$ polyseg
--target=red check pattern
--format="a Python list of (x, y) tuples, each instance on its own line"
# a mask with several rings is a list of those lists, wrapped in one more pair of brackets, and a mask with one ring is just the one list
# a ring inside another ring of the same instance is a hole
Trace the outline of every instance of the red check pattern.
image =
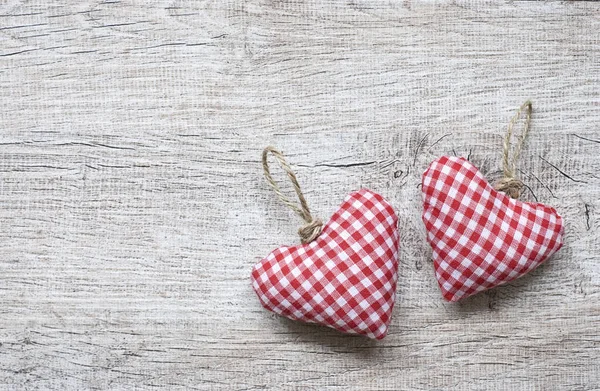
[(348, 333), (364, 335), (371, 338), (381, 339), (386, 335), (396, 297), (399, 237), (397, 227), (398, 219), (392, 207), (383, 197), (366, 189), (362, 189), (347, 196), (339, 209), (324, 226), (320, 236), (309, 244), (278, 248), (254, 266), (251, 277), (253, 287), (260, 301), (265, 308), (290, 319), (321, 324)]
[(563, 220), (554, 209), (542, 204), (517, 201), (494, 189), (485, 179), (478, 169), (465, 159), (445, 156), (434, 161), (424, 173), (422, 179), (422, 191), (424, 205), (423, 218), (427, 232), (427, 239), (433, 250), (433, 257), (436, 276), (444, 298), (450, 301), (457, 301), (482, 291), (511, 281), (533, 270), (562, 247)]

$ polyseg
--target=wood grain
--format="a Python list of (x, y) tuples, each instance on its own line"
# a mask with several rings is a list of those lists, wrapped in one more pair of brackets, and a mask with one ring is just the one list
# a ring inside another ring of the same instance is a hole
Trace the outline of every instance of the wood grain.
[[(67, 1), (57, 2), (5, 0), (0, 5), (0, 389), (237, 389), (600, 390), (600, 2), (539, 1), (313, 0), (188, 1), (180, 0)], [(277, 245), (297, 243), (298, 217), (279, 203), (261, 175), (260, 150), (270, 143), (282, 149), (295, 169), (314, 214), (327, 219), (348, 192), (366, 186), (386, 196), (399, 213), (401, 238), (399, 295), (389, 336), (379, 343), (285, 320), (262, 309), (249, 284), (250, 267)], [(456, 305), (444, 302), (437, 287), (420, 217), (419, 176), (431, 160), (443, 154), (467, 155), (491, 180), (500, 177), (502, 137), (511, 115), (526, 98), (534, 101), (532, 129), (520, 163), (521, 175), (530, 190), (523, 198), (554, 205), (566, 220), (565, 248), (530, 275)]]

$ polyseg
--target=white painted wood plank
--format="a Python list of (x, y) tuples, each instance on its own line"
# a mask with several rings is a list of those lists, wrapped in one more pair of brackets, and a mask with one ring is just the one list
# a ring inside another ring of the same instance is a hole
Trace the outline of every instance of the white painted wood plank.
[[(460, 1), (202, 1), (32, 2), (9, 0), (0, 4), (0, 389), (129, 389), (163, 387), (171, 389), (537, 389), (591, 390), (600, 388), (600, 265), (600, 2)], [(263, 310), (248, 284), (251, 266), (278, 245), (297, 243), (298, 218), (279, 203), (261, 176), (260, 151), (272, 143), (287, 153), (315, 214), (327, 219), (348, 192), (364, 186), (384, 194), (399, 212), (401, 238), (399, 298), (389, 336), (380, 343), (286, 320)], [(502, 134), (515, 109), (527, 98), (534, 100), (533, 128), (519, 167), (531, 192), (523, 197), (555, 206), (566, 220), (566, 245), (558, 254), (528, 277), (455, 305), (443, 302), (437, 287), (420, 217), (419, 176), (431, 160), (442, 154), (468, 155), (492, 180), (499, 176)]]

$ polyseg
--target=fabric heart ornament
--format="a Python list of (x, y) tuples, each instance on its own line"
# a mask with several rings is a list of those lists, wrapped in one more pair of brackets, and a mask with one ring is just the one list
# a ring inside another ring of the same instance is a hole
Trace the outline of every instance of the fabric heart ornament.
[(445, 156), (434, 161), (424, 173), (422, 181), (422, 191), (424, 207), (423, 218), (427, 232), (427, 239), (433, 250), (433, 257), (436, 276), (444, 298), (450, 301), (457, 301), (482, 291), (511, 281), (538, 267), (562, 246), (563, 226), (562, 219), (554, 209), (543, 204), (518, 201), (494, 189), (485, 179), (478, 169), (465, 159)]
[(397, 217), (392, 207), (383, 197), (364, 188), (347, 196), (338, 210), (325, 225), (320, 235), (312, 243), (296, 246), (278, 248), (253, 267), (252, 274), (252, 284), (263, 306), (267, 309), (291, 319), (325, 325), (346, 333), (361, 334), (372, 338), (381, 339), (386, 335), (396, 297), (398, 244)]
[(424, 208), (422, 217), (427, 231), (427, 239), (433, 250), (433, 258), (436, 277), (444, 298), (450, 301), (456, 301), (513, 280), (536, 268), (561, 248), (563, 237), (563, 221), (554, 208), (538, 203), (521, 202), (493, 188), (486, 180), (477, 168), (464, 158), (444, 156), (434, 161), (424, 173), (422, 179), (422, 192)]
[(397, 227), (398, 219), (391, 205), (380, 195), (366, 189), (362, 189), (347, 196), (342, 204), (313, 241), (301, 245), (277, 248), (253, 267), (251, 277), (252, 285), (262, 305), (268, 310), (291, 319), (324, 325), (346, 333), (357, 334), (380, 340), (387, 334), (396, 297), (399, 240)]

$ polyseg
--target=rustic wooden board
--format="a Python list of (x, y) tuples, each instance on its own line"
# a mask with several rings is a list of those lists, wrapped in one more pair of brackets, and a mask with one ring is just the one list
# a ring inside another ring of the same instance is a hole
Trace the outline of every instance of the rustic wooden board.
[[(36, 1), (6, 0), (0, 3), (0, 389), (169, 389), (443, 389), (600, 390), (600, 2), (307, 0), (195, 1)], [(260, 150), (270, 143), (282, 149), (293, 164), (314, 213), (327, 219), (348, 192), (365, 186), (381, 193), (395, 205), (401, 220), (399, 296), (389, 337), (376, 342), (282, 319), (262, 309), (249, 284), (250, 267), (277, 245), (297, 243), (298, 218), (278, 202), (261, 175)], [(506, 125), (517, 107), (529, 97), (535, 103), (532, 131), (520, 163), (521, 175), (531, 190), (523, 198), (555, 205), (566, 221), (566, 244), (559, 253), (529, 276), (456, 305), (443, 302), (436, 284), (420, 215), (419, 176), (430, 161), (443, 153), (467, 156), (492, 179), (500, 177), (500, 146)]]

